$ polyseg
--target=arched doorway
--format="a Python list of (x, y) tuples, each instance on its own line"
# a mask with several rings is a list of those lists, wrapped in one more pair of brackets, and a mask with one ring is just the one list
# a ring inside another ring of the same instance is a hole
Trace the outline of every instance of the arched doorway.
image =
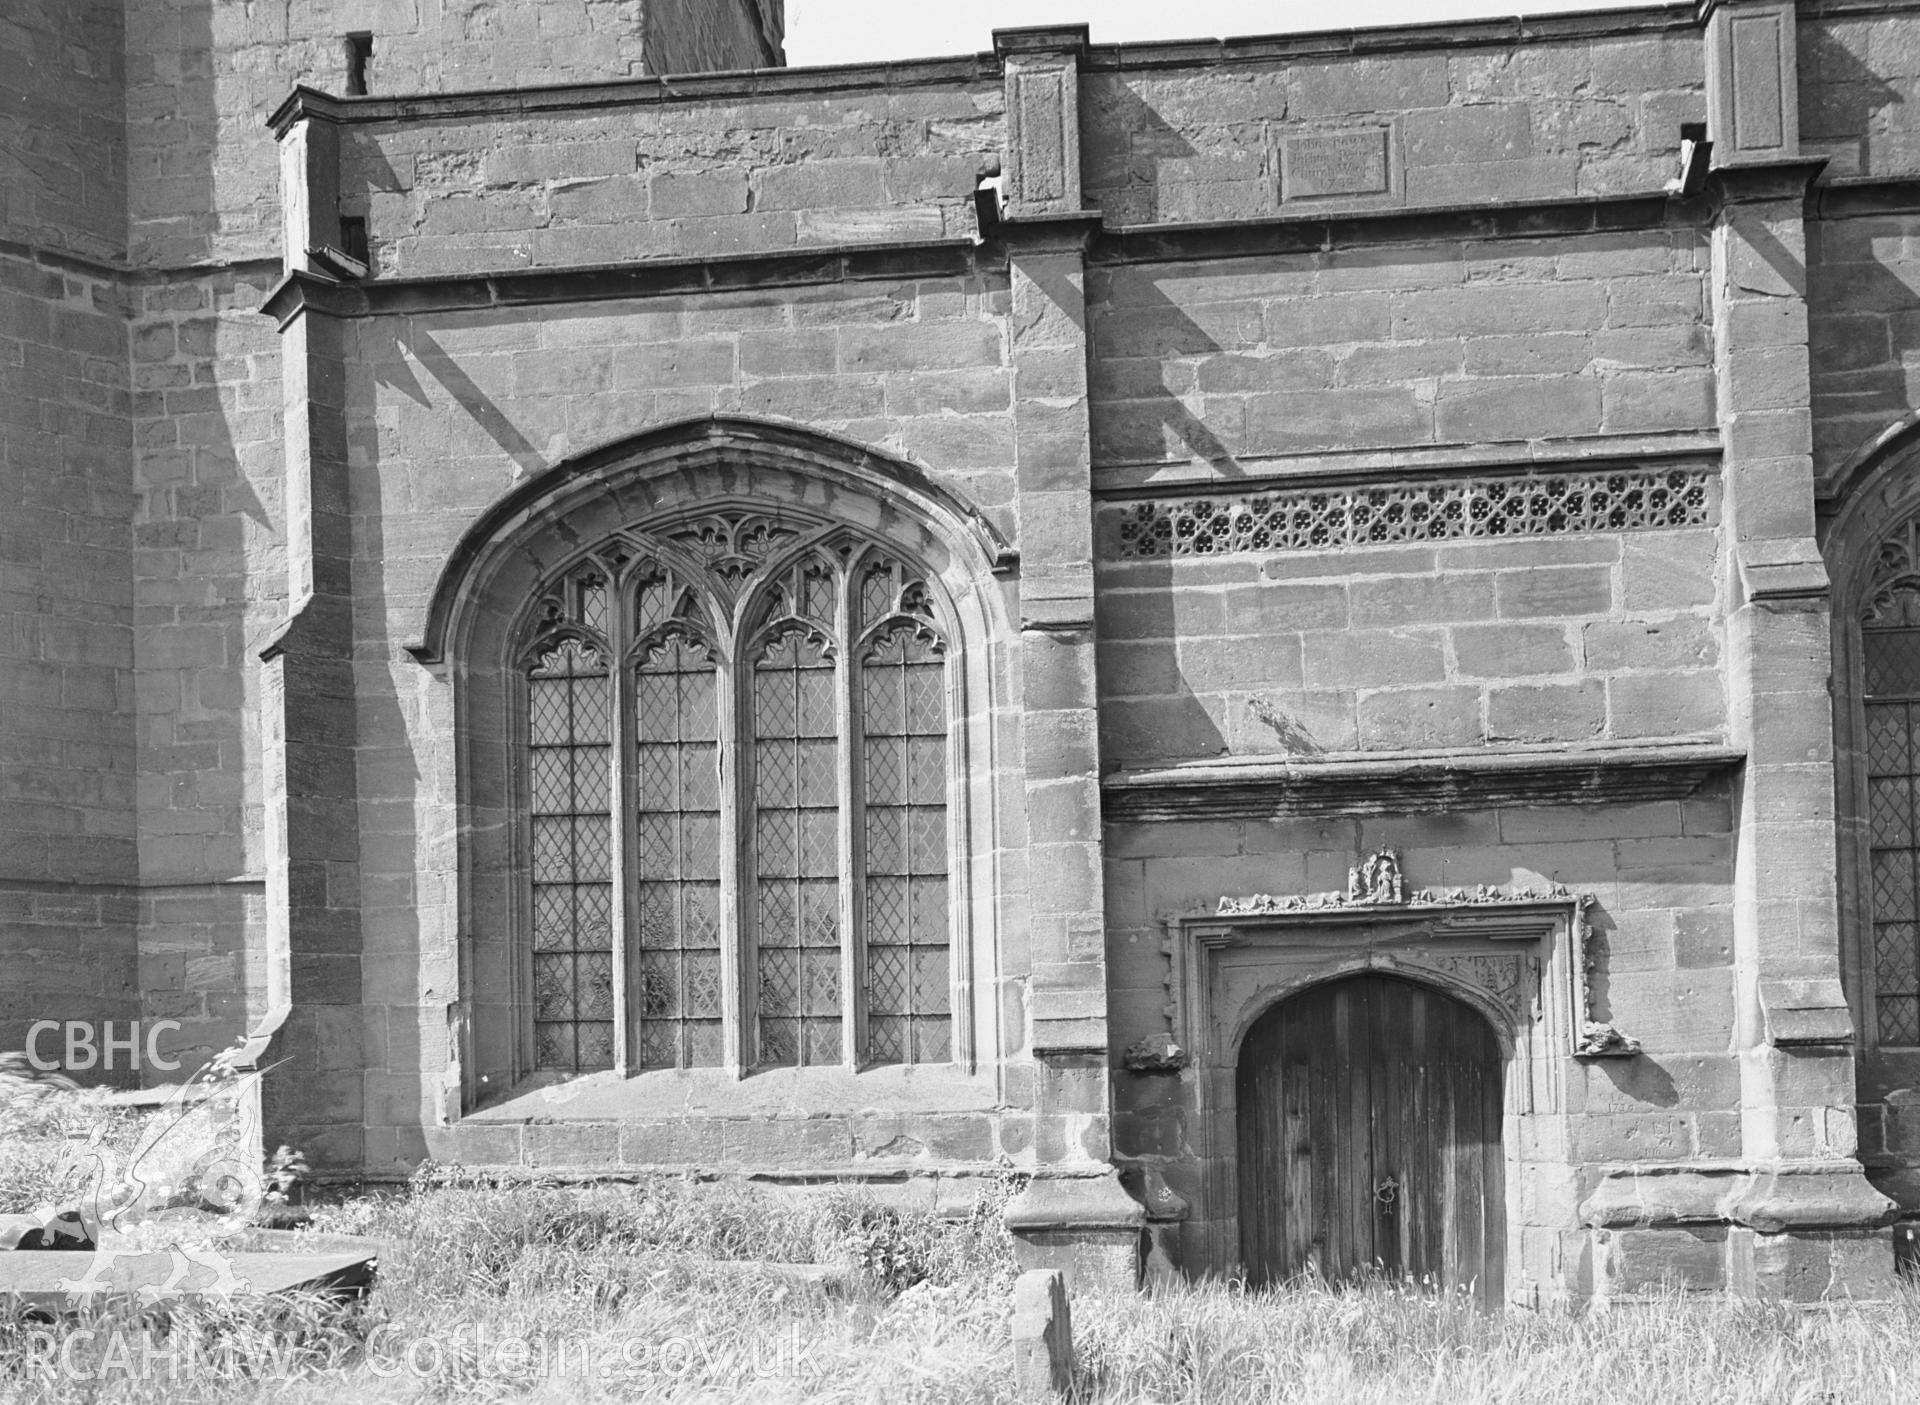
[(1473, 1007), (1436, 989), (1393, 977), (1367, 974), (1315, 986), (1280, 1003), (1255, 1023), (1243, 1043), (1237, 1071), (1238, 1170), (1242, 1262), (1253, 1284), (1279, 1282), (1305, 1273), (1338, 1283), (1376, 1272), (1453, 1289), (1469, 1286), (1488, 1305), (1501, 1301), (1505, 1248), (1501, 1052), (1493, 1028)]

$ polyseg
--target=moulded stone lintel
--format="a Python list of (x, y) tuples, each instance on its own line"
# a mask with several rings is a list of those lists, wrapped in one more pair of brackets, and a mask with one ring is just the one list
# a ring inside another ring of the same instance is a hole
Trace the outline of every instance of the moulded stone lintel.
[(1803, 159), (1797, 158), (1759, 162), (1740, 166), (1715, 168), (1710, 177), (1708, 190), (1716, 205), (1728, 205), (1804, 199), (1810, 186), (1828, 164), (1825, 158)]
[(1861, 1164), (1850, 1159), (1814, 1162), (1786, 1162), (1756, 1168), (1728, 1205), (1729, 1219), (1765, 1233), (1822, 1228), (1866, 1228), (1890, 1225), (1900, 1212), (1896, 1203), (1872, 1187)]
[(1837, 1158), (1831, 1161), (1778, 1163), (1753, 1166), (1735, 1163), (1638, 1164), (1609, 1168), (1579, 1208), (1581, 1222), (1595, 1229), (1633, 1229), (1733, 1223), (1768, 1233), (1814, 1228), (1871, 1228), (1889, 1224), (1899, 1214), (1896, 1204), (1871, 1186), (1859, 1162)]
[(1082, 1054), (1106, 1056), (1109, 1048), (1109, 1031), (1105, 1015), (1076, 1015), (1061, 1017), (1050, 1017), (1036, 1014), (1033, 1022), (1032, 1051), (1038, 1058)]
[(1297, 815), (1358, 815), (1450, 812), (1465, 808), (1635, 802), (1686, 797), (1712, 778), (1733, 770), (1744, 761), (1744, 752), (1718, 744), (1572, 749), (1557, 751), (1475, 751), (1310, 758), (1254, 758), (1190, 763), (1157, 769), (1113, 772), (1102, 781), (1103, 813), (1106, 820), (1253, 819)]
[(1851, 1046), (1854, 1035), (1853, 1021), (1844, 990), (1838, 978), (1761, 981), (1759, 991), (1769, 1041), (1778, 1046)]
[(1831, 593), (1831, 581), (1817, 544), (1811, 537), (1782, 540), (1761, 540), (1742, 543), (1737, 558), (1743, 587), (1748, 601), (1779, 604), (1797, 601), (1826, 601)]

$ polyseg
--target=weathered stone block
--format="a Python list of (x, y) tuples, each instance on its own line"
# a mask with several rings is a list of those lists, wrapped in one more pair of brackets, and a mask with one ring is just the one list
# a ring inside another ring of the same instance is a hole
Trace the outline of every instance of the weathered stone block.
[(1682, 673), (1654, 673), (1618, 676), (1608, 680), (1608, 711), (1610, 732), (1617, 737), (1681, 736), (1720, 733), (1726, 725), (1726, 706), (1718, 673), (1706, 670)]
[(1496, 584), (1497, 609), (1501, 619), (1515, 619), (1607, 613), (1612, 607), (1612, 572), (1604, 567), (1567, 567), (1498, 573)]
[(1514, 676), (1566, 674), (1575, 671), (1575, 653), (1566, 628), (1556, 625), (1503, 624), (1480, 626), (1463, 626), (1450, 631), (1458, 676), (1465, 678), (1497, 678)]
[(1596, 1232), (1595, 1291), (1600, 1296), (1629, 1295), (1669, 1290), (1714, 1292), (1727, 1286), (1727, 1231), (1724, 1227), (1674, 1228), (1603, 1231)]
[(1446, 677), (1443, 638), (1437, 630), (1407, 630), (1313, 632), (1303, 635), (1305, 679), (1309, 688), (1378, 688), (1438, 683)]
[(1434, 749), (1470, 745), (1485, 738), (1486, 733), (1481, 711), (1481, 694), (1477, 688), (1451, 687), (1444, 688), (1398, 689), (1361, 694), (1358, 703), (1360, 739), (1364, 750)]
[(1600, 735), (1606, 727), (1606, 699), (1604, 685), (1598, 680), (1589, 680), (1576, 684), (1497, 688), (1489, 693), (1487, 701), (1487, 736), (1490, 741), (1583, 741)]
[(692, 174), (657, 172), (649, 179), (652, 216), (657, 219), (734, 215), (745, 213), (749, 208), (748, 176), (744, 170), (719, 170)]

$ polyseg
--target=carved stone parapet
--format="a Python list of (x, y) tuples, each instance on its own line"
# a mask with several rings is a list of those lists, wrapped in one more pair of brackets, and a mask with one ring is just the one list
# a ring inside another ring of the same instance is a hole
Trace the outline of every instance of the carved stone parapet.
[[(1572, 991), (1571, 1054), (1578, 1059), (1633, 1057), (1641, 1053), (1638, 1040), (1593, 1016), (1595, 977), (1600, 973), (1588, 913), (1594, 898), (1559, 885), (1494, 885), (1416, 890), (1407, 895), (1396, 852), (1384, 847), (1351, 868), (1347, 891), (1312, 894), (1221, 896), (1213, 915), (1217, 918), (1280, 916), (1354, 921), (1369, 912), (1434, 921), (1438, 931), (1446, 932), (1463, 909), (1512, 909), (1518, 914), (1544, 906), (1562, 908), (1566, 914), (1566, 932)], [(1467, 956), (1441, 951), (1410, 950), (1395, 957), (1398, 961), (1447, 974), (1491, 996), (1523, 1019), (1526, 1011), (1513, 1007), (1524, 986), (1518, 966), (1508, 970), (1505, 957)]]

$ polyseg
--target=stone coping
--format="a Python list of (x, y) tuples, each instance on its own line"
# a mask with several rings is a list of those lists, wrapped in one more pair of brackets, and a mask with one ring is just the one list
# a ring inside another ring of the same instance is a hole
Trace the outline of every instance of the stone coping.
[[(875, 62), (669, 75), (591, 83), (397, 95), (336, 96), (301, 84), (266, 119), (278, 134), (304, 116), (340, 123), (372, 123), (574, 109), (1000, 81), (1004, 75), (1004, 53), (990, 50), (971, 54)], [(1323, 30), (1270, 35), (1086, 45), (1083, 61), (1088, 72), (1194, 68), (1364, 56), (1410, 50), (1500, 46), (1701, 31), (1704, 17), (1667, 4), (1637, 9)], [(1020, 30), (996, 31), (996, 50), (1004, 47), (1000, 37), (1018, 38)]]

